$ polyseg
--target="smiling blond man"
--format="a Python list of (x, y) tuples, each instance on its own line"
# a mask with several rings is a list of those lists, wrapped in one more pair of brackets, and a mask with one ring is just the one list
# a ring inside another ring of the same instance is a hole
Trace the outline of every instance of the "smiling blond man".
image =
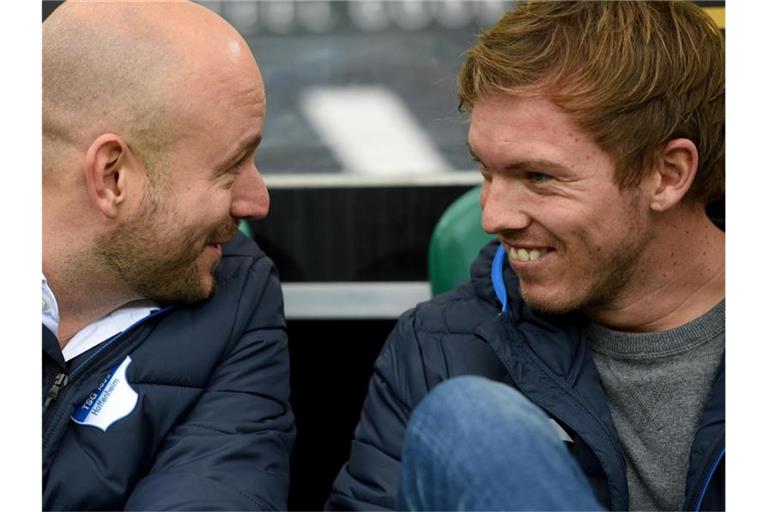
[(696, 5), (683, 2), (533, 2), (520, 5), (479, 37), (470, 50), (457, 79), (462, 110), (471, 117), (467, 144), (482, 173), (482, 227), (499, 239), (484, 248), (471, 268), (471, 281), (404, 314), (377, 361), (349, 460), (337, 477), (329, 504), (337, 508), (584, 510), (716, 510), (724, 508), (724, 321), (725, 299), (724, 232), (708, 218), (706, 206), (724, 198), (724, 43), (718, 28)]

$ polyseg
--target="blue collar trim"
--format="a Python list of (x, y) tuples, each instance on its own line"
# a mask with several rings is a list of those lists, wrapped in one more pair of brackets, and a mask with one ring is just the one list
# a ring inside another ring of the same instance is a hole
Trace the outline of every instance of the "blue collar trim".
[(502, 306), (502, 313), (508, 312), (508, 303), (507, 294), (503, 278), (503, 266), (506, 259), (506, 254), (503, 245), (500, 244), (497, 249), (492, 265), (491, 276), (492, 284), (496, 295)]

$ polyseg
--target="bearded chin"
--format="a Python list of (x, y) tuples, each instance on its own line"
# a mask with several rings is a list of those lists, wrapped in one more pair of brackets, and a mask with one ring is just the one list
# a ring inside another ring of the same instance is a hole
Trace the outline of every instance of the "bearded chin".
[(576, 301), (570, 300), (570, 301), (555, 297), (540, 297), (526, 292), (525, 288), (521, 283), (518, 288), (520, 296), (527, 305), (533, 309), (544, 313), (553, 314), (564, 314), (578, 309), (580, 305)]
[[(209, 269), (200, 268), (199, 261), (206, 245), (206, 239), (202, 239), (190, 233), (175, 240), (167, 240), (167, 234), (170, 230), (148, 219), (142, 219), (125, 224), (97, 242), (96, 252), (102, 262), (106, 266), (141, 297), (160, 302), (171, 302), (194, 303), (202, 301), (211, 296), (215, 288), (214, 265)], [(233, 233), (229, 226), (216, 231), (225, 235)]]
[(531, 288), (547, 288), (544, 284), (529, 280), (521, 273), (518, 277), (519, 281), (518, 288), (521, 297), (532, 309), (551, 314), (563, 314), (578, 310), (600, 309), (611, 304), (625, 292), (632, 282), (641, 252), (641, 243), (627, 241), (608, 254), (600, 261), (595, 261), (591, 267), (583, 268), (577, 277), (563, 278), (553, 282), (548, 290), (533, 294)]
[(212, 295), (215, 285), (212, 268), (206, 280), (202, 269), (199, 269), (195, 261), (189, 262), (182, 265), (177, 265), (172, 268), (168, 261), (158, 261), (151, 272), (147, 272), (142, 276), (134, 276), (134, 286), (142, 291), (142, 295), (156, 301), (166, 302), (196, 303), (206, 299)]

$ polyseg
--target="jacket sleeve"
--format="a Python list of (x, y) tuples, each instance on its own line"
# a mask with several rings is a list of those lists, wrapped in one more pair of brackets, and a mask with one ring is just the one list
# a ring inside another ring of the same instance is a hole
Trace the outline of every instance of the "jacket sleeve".
[(281, 289), (271, 261), (263, 256), (250, 267), (239, 299), (234, 328), (228, 325), (221, 328), (237, 332), (196, 404), (181, 423), (172, 428), (146, 477), (139, 481), (125, 505), (125, 509), (162, 510), (261, 510), (286, 509), (289, 478), (289, 458), (295, 435), (294, 418), (289, 403), (289, 359)]
[(401, 448), (407, 422), (412, 409), (427, 390), (417, 336), (414, 326), (415, 312), (411, 310), (403, 315), (387, 340), (376, 362), (359, 423), (356, 428), (351, 446), (349, 461), (342, 467), (333, 485), (331, 496), (326, 505), (327, 510), (393, 510), (396, 506)]

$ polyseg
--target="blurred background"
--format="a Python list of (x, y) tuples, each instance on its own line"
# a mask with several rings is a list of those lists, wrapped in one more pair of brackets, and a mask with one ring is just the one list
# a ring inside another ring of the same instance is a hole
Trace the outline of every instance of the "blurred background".
[(374, 360), (396, 319), (404, 310), (430, 297), (427, 273), (427, 251), (432, 230), (448, 204), (481, 181), (466, 150), (467, 123), (457, 112), (455, 78), (463, 55), (481, 29), (494, 23), (514, 2), (493, 1), (285, 1), (201, 2), (231, 22), (249, 42), (263, 73), (268, 99), (263, 142), (255, 158), (270, 190), (272, 205), (268, 220), (252, 225), (255, 239), (276, 262), (284, 284), (292, 363), (292, 397), (299, 434), (293, 457), (289, 509), (322, 509), (335, 475), (348, 456), (350, 441), (359, 416)]
[[(254, 159), (271, 191), (271, 211), (266, 221), (249, 224), (254, 238), (277, 265), (283, 284), (290, 341), (293, 403), (299, 435), (293, 454), (289, 510), (321, 510), (340, 466), (346, 461), (374, 360), (400, 313), (430, 296), (427, 255), (431, 235), (442, 213), (455, 200), (481, 182), (466, 149), (467, 122), (457, 112), (455, 77), (464, 55), (481, 29), (491, 25), (517, 2), (485, 0), (333, 1), (264, 0), (200, 2), (229, 21), (248, 42), (261, 68), (267, 92), (267, 111), (263, 141)], [(707, 7), (724, 29), (724, 2), (695, 2)], [(44, 1), (43, 19), (61, 3)]]
[(456, 113), (455, 77), (463, 52), (468, 48), (478, 30), (495, 22), (514, 2), (496, 1), (280, 1), (200, 2), (231, 22), (250, 43), (263, 74), (268, 94), (268, 114), (265, 127), (265, 139), (256, 160), (265, 175), (296, 173), (341, 173), (357, 175), (466, 171), (473, 168), (464, 144), (465, 126)]

